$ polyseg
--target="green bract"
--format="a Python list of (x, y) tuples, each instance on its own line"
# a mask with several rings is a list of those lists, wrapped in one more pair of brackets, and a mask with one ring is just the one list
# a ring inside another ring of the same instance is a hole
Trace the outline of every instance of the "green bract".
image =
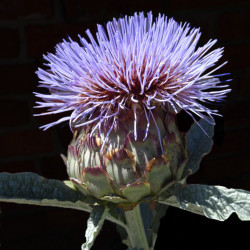
[(126, 209), (135, 205), (140, 202), (156, 200), (162, 190), (183, 179), (183, 173), (187, 162), (186, 139), (185, 135), (179, 132), (176, 125), (175, 115), (163, 112), (152, 118), (151, 125), (155, 121), (157, 125), (150, 127), (148, 131), (143, 123), (146, 119), (143, 110), (137, 109), (138, 124), (135, 137), (133, 130), (133, 112), (129, 110), (120, 115), (105, 144), (103, 146), (103, 140), (108, 132), (109, 124), (105, 126), (101, 133), (90, 134), (92, 128), (84, 129), (75, 132), (74, 138), (68, 148), (68, 155), (67, 159), (64, 157), (69, 177), (76, 187), (86, 195), (90, 195), (102, 200), (117, 203), (122, 207)]

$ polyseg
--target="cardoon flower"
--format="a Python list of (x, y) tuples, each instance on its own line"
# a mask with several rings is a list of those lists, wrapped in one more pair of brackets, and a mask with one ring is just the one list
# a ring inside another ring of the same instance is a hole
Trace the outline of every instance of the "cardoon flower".
[(81, 191), (95, 197), (124, 205), (155, 198), (163, 188), (185, 178), (184, 168), (188, 158), (186, 146), (185, 134), (178, 132), (174, 115), (183, 110), (195, 120), (195, 116), (205, 120), (210, 123), (214, 123), (212, 115), (219, 115), (217, 110), (210, 109), (206, 106), (206, 102), (217, 102), (222, 100), (230, 90), (220, 80), (214, 72), (226, 63), (215, 66), (217, 62), (222, 56), (223, 48), (211, 49), (217, 40), (210, 40), (204, 46), (196, 48), (201, 34), (198, 28), (190, 28), (188, 23), (179, 24), (173, 20), (159, 14), (154, 22), (151, 12), (145, 17), (143, 13), (133, 15), (135, 16), (121, 18), (107, 23), (105, 29), (102, 25), (97, 26), (96, 38), (87, 30), (87, 39), (80, 37), (80, 44), (70, 39), (57, 45), (55, 54), (50, 53), (44, 57), (47, 61), (48, 70), (39, 69), (37, 73), (40, 79), (40, 86), (49, 89), (50, 94), (35, 93), (37, 97), (41, 98), (44, 102), (37, 102), (39, 108), (48, 108), (48, 112), (39, 115), (54, 114), (71, 110), (71, 113), (57, 121), (43, 126), (44, 129), (68, 120), (75, 137), (68, 149), (68, 159), (64, 158), (70, 178)]

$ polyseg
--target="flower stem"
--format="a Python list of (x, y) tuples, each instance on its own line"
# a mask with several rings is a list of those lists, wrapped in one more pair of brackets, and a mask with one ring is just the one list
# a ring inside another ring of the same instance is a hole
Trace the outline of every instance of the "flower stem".
[(134, 250), (150, 250), (148, 243), (147, 236), (146, 236), (144, 227), (141, 215), (140, 207), (139, 203), (133, 210), (127, 211), (125, 212), (126, 224), (126, 228), (128, 236), (129, 243), (129, 247)]

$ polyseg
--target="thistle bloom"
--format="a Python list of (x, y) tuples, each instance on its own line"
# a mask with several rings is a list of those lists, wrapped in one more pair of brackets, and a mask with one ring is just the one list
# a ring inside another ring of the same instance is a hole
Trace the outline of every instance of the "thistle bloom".
[(147, 127), (145, 133), (146, 138), (152, 116), (154, 125), (157, 126), (154, 117), (159, 109), (171, 110), (177, 114), (181, 109), (185, 111), (195, 120), (194, 114), (209, 122), (213, 122), (212, 115), (219, 115), (217, 110), (212, 110), (206, 107), (206, 102), (214, 102), (221, 101), (230, 90), (227, 85), (222, 85), (217, 75), (212, 74), (227, 62), (222, 63), (218, 67), (211, 69), (222, 56), (223, 48), (218, 48), (209, 52), (210, 48), (215, 44), (217, 40), (209, 40), (204, 46), (196, 48), (201, 34), (198, 28), (191, 29), (188, 23), (178, 23), (160, 14), (154, 23), (152, 13), (149, 12), (145, 18), (143, 13), (135, 13), (134, 16), (121, 18), (107, 23), (105, 29), (102, 25), (97, 26), (96, 40), (91, 34), (89, 30), (86, 31), (89, 41), (79, 36), (81, 45), (70, 39), (57, 45), (55, 54), (50, 53), (44, 57), (48, 62), (49, 70), (38, 69), (37, 74), (40, 79), (40, 87), (49, 88), (50, 94), (34, 93), (45, 102), (37, 102), (39, 108), (48, 108), (49, 111), (38, 115), (55, 114), (71, 110), (71, 114), (47, 125), (41, 127), (45, 129), (68, 120), (72, 129), (92, 124), (92, 133), (106, 123), (111, 121), (111, 130), (122, 110), (133, 110), (134, 116), (134, 136), (137, 137), (137, 108), (144, 109)]
[(94, 196), (99, 199), (119, 204), (126, 209), (131, 209), (139, 202), (158, 199), (162, 190), (177, 182), (183, 183), (189, 172), (184, 170), (189, 156), (187, 151), (185, 134), (179, 132), (176, 125), (175, 116), (180, 110), (184, 110), (194, 118), (193, 113), (213, 124), (212, 115), (218, 114), (218, 110), (212, 110), (206, 107), (206, 102), (221, 101), (229, 91), (228, 85), (222, 85), (218, 77), (211, 74), (225, 63), (209, 71), (222, 56), (223, 48), (207, 52), (217, 42), (210, 40), (205, 46), (195, 49), (201, 34), (198, 29), (190, 29), (188, 24), (178, 24), (173, 20), (161, 15), (153, 22), (152, 14), (148, 13), (147, 17), (142, 13), (108, 22), (105, 30), (100, 24), (96, 34), (97, 42), (87, 29), (88, 40), (80, 37), (81, 45), (69, 39), (57, 45), (55, 54), (48, 54), (45, 58), (48, 62), (49, 70), (39, 69), (37, 73), (41, 81), (40, 86), (48, 88), (51, 94), (35, 94), (45, 102), (37, 102), (39, 107), (45, 107), (49, 108), (48, 112), (42, 114), (52, 114), (68, 111), (72, 111), (70, 115), (42, 127), (46, 129), (61, 122), (68, 120), (75, 136), (68, 148), (68, 157), (63, 157), (67, 166), (68, 173), (75, 186), (85, 194)]

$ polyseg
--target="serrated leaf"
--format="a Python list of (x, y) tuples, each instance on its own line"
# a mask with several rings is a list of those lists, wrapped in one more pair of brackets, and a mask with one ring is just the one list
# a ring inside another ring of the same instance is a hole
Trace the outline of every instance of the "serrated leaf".
[(87, 223), (87, 228), (85, 233), (86, 241), (82, 246), (81, 249), (83, 250), (87, 250), (91, 249), (95, 239), (100, 231), (103, 225), (105, 219), (108, 212), (108, 209), (104, 206), (101, 205), (99, 206), (94, 207), (91, 213)]
[[(97, 200), (92, 197), (88, 197), (84, 196), (81, 192), (77, 191), (71, 181), (62, 181), (44, 178), (34, 173), (23, 172), (23, 173), (12, 174), (8, 173), (0, 173), (0, 202), (9, 202), (13, 203), (34, 205), (45, 206), (49, 206), (75, 209), (83, 211), (89, 212), (93, 209), (88, 204), (94, 205), (98, 205)], [(120, 225), (124, 227), (124, 219), (120, 214), (116, 214), (115, 211), (110, 211), (110, 214), (106, 215), (108, 220)]]
[(202, 128), (206, 131), (207, 135), (205, 134), (197, 124), (192, 125), (190, 129), (187, 134), (187, 148), (189, 152), (189, 159), (185, 168), (186, 171), (191, 170), (193, 175), (199, 168), (199, 166), (203, 156), (209, 153), (212, 147), (213, 143), (212, 138), (214, 134), (214, 126), (202, 119), (199, 123)]
[(159, 202), (181, 208), (188, 211), (199, 214), (204, 215), (209, 218), (217, 220), (222, 221), (226, 220), (231, 214), (235, 212), (241, 220), (250, 220), (250, 192), (244, 190), (238, 189), (229, 189), (225, 187), (221, 186), (212, 186), (195, 184), (191, 184), (179, 190), (176, 195), (172, 196), (165, 200)]
[(73, 208), (82, 210), (87, 211), (91, 211), (91, 209), (86, 203), (82, 202), (87, 199), (82, 193), (78, 191), (71, 188), (68, 182), (65, 183), (61, 181), (52, 179), (47, 179), (38, 175), (34, 173), (23, 172), (23, 173), (12, 174), (10, 173), (0, 173), (0, 201), (7, 202), (11, 202), (25, 204), (29, 204), (45, 206), (52, 206), (68, 208)]

